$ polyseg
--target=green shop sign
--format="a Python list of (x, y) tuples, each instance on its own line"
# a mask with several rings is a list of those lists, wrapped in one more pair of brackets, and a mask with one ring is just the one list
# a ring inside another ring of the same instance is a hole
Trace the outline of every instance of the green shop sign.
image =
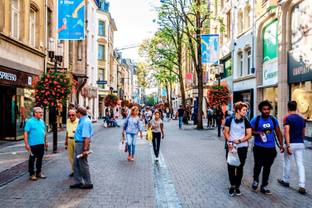
[(264, 28), (263, 33), (263, 63), (264, 63), (271, 60), (275, 58), (277, 58), (278, 54), (278, 21), (276, 20), (274, 20)]

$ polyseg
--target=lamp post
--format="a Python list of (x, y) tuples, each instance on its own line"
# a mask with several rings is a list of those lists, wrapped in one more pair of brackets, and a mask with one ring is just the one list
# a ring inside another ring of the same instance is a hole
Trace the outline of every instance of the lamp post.
[[(51, 38), (49, 39), (48, 56), (49, 54), (50, 61), (54, 63), (54, 72), (57, 72), (58, 67), (58, 63), (61, 63), (63, 60), (63, 45), (62, 43), (58, 43), (56, 49), (56, 43), (55, 43), (53, 38)], [(52, 117), (51, 121), (52, 121), (53, 140), (53, 153), (57, 153), (57, 144), (58, 140), (57, 135), (57, 103), (55, 103), (55, 105), (50, 108)]]

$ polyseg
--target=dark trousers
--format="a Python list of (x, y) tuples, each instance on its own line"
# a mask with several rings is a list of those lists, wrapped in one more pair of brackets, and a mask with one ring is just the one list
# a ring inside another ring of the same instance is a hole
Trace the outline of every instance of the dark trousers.
[[(237, 166), (232, 166), (228, 164), (228, 173), (231, 186), (236, 186), (234, 187), (238, 188), (240, 187), (243, 176), (243, 168), (245, 164), (246, 159), (247, 157), (248, 147), (240, 147), (242, 148), (237, 148), (238, 155), (241, 163), (240, 166), (236, 167)], [(227, 159), (228, 150), (226, 150), (226, 157)]]
[(261, 186), (263, 187), (268, 185), (268, 183), (270, 172), (271, 167), (277, 154), (275, 147), (273, 148), (266, 148), (258, 146), (254, 146), (253, 150), (254, 156), (254, 176), (253, 176), (255, 181), (259, 182), (259, 176), (262, 169), (263, 167), (262, 180), (262, 184)]
[(155, 132), (151, 133), (153, 134), (153, 140), (152, 138), (153, 148), (155, 156), (156, 157), (158, 158), (159, 154), (160, 145), (161, 139), (161, 133), (159, 132)]
[(30, 176), (35, 174), (34, 167), (35, 159), (36, 161), (36, 174), (37, 174), (41, 173), (42, 165), (42, 161), (44, 154), (44, 144), (38, 144), (40, 145), (36, 145), (30, 146), (31, 149), (31, 153), (29, 157), (29, 161), (28, 166)]

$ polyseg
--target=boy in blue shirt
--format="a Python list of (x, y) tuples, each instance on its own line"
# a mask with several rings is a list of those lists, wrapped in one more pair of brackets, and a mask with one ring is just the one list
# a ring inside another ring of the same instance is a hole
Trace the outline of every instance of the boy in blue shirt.
[[(254, 180), (252, 184), (252, 189), (257, 190), (259, 182), (259, 176), (262, 169), (263, 169), (262, 178), (262, 182), (261, 186), (260, 191), (265, 194), (271, 194), (271, 191), (267, 188), (270, 173), (270, 169), (272, 165), (277, 154), (275, 147), (275, 139), (276, 141), (275, 135), (277, 136), (280, 145), (282, 144), (282, 136), (278, 121), (276, 118), (270, 115), (270, 112), (273, 107), (269, 101), (266, 100), (261, 102), (258, 106), (258, 110), (262, 113), (251, 120), (251, 125), (253, 130), (254, 138), (254, 145), (253, 149), (254, 157), (254, 174), (253, 176)], [(283, 146), (279, 145), (281, 152), (284, 152)]]

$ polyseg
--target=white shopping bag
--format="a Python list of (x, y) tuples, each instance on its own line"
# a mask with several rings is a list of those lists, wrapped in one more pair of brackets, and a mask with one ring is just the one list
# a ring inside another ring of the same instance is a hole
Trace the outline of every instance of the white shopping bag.
[(125, 147), (126, 143), (125, 141), (120, 141), (119, 148), (120, 151), (124, 152), (125, 151)]
[(230, 151), (229, 153), (228, 151), (227, 162), (228, 164), (232, 166), (236, 166), (237, 167), (241, 164), (240, 161), (237, 151)]

